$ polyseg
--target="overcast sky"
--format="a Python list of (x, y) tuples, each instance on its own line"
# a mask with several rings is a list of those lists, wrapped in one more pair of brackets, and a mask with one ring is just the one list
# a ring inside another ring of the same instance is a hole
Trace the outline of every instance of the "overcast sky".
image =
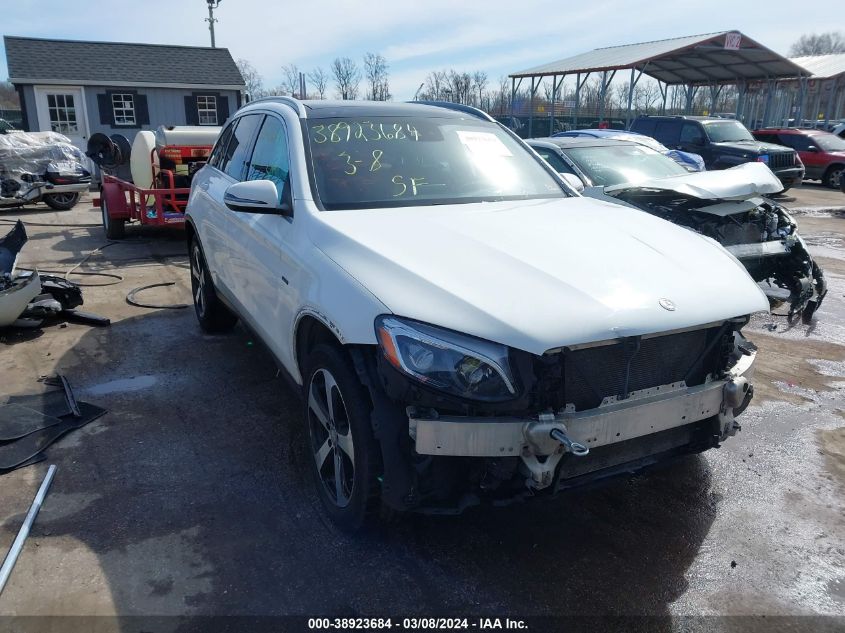
[[(267, 87), (281, 83), (281, 66), (294, 62), (305, 72), (318, 65), (327, 68), (334, 57), (347, 55), (359, 62), (367, 51), (383, 53), (390, 65), (390, 87), (395, 99), (410, 99), (428, 72), (435, 69), (484, 70), (493, 84), (502, 75), (600, 47), (735, 29), (784, 55), (800, 34), (843, 28), (845, 17), (842, 1), (819, 1), (806, 5), (784, 0), (757, 1), (679, 0), (566, 2), (559, 0), (395, 0), (387, 1), (347, 0), (284, 1), (280, 0), (223, 0), (216, 14), (217, 46), (228, 48), (235, 59), (246, 58), (259, 70)], [(206, 0), (0, 0), (0, 27), (4, 35), (192, 45), (209, 45)], [(8, 77), (4, 50), (0, 49), (0, 77)]]

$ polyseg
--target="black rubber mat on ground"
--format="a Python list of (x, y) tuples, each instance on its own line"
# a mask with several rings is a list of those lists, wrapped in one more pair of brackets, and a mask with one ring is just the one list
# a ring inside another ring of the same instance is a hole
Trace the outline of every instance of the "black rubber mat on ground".
[(10, 396), (3, 404), (13, 404), (17, 405), (38, 411), (45, 415), (58, 418), (72, 413), (65, 394), (64, 390), (54, 390), (36, 394)]
[(53, 426), (62, 422), (60, 418), (44, 414), (37, 410), (22, 406), (18, 404), (7, 404), (0, 407), (0, 442), (6, 442), (19, 439), (33, 432)]
[(29, 434), (17, 440), (0, 445), (0, 473), (7, 472), (28, 464), (46, 448), (67, 433), (82, 427), (104, 414), (107, 410), (84, 402), (77, 402), (82, 415), (78, 418), (72, 417), (63, 417), (58, 424)]

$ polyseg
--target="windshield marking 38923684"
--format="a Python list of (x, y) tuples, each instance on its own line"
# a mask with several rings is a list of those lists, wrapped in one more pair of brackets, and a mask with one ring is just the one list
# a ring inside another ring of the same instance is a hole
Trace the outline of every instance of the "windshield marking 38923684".
[(512, 137), (493, 123), (453, 118), (350, 117), (312, 120), (308, 122), (307, 132), (316, 196), (326, 210), (389, 207), (432, 204), (446, 204), (558, 197), (566, 195), (556, 178)]

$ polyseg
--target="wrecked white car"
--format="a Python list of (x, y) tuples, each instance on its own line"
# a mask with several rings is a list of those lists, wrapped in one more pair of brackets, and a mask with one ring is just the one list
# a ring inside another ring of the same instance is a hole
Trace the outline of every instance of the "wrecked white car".
[(258, 100), (239, 110), (224, 129), (206, 165), (195, 175), (186, 214), (195, 308), (200, 325), (210, 333), (231, 329), (239, 317), (265, 342), (285, 372), (302, 390), (307, 457), (320, 499), (331, 518), (344, 527), (357, 529), (380, 503), (397, 510), (447, 513), (481, 502), (502, 503), (525, 497), (549, 495), (566, 488), (715, 446), (739, 429), (736, 419), (751, 399), (755, 347), (740, 334), (751, 313), (767, 310), (766, 298), (739, 263), (712, 240), (644, 213), (579, 196), (513, 134), (480, 111), (465, 106), (297, 100), (279, 97)]
[(23, 221), (18, 220), (13, 227), (0, 241), (0, 328), (12, 327), (32, 328), (39, 327), (48, 319), (60, 316), (66, 320), (99, 325), (108, 324), (109, 320), (77, 309), (83, 302), (80, 287), (64, 278), (51, 275), (39, 274), (34, 270), (21, 269), (17, 267), (18, 255), (28, 239)]
[(824, 299), (827, 287), (823, 272), (810, 255), (793, 219), (785, 207), (765, 196), (782, 191), (783, 185), (764, 163), (749, 163), (725, 170), (689, 174), (663, 155), (629, 141), (594, 139), (549, 138), (532, 140), (528, 143), (558, 171), (566, 176), (588, 196), (625, 203), (696, 231), (717, 241), (740, 260), (774, 305), (787, 304), (789, 320), (800, 316), (808, 324)]

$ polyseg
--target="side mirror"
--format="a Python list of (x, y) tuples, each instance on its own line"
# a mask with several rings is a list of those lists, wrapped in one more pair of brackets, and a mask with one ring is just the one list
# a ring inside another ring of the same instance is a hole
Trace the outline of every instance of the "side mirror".
[(820, 152), (817, 146), (813, 145), (809, 145), (807, 148), (807, 151), (814, 153)]
[(229, 209), (240, 212), (290, 215), (292, 211), (290, 203), (280, 203), (278, 189), (275, 183), (269, 180), (253, 180), (236, 183), (228, 187), (224, 194), (224, 202)]
[(569, 173), (559, 172), (563, 180), (572, 188), (579, 193), (584, 191), (585, 186), (581, 179), (577, 176), (573, 174)]

